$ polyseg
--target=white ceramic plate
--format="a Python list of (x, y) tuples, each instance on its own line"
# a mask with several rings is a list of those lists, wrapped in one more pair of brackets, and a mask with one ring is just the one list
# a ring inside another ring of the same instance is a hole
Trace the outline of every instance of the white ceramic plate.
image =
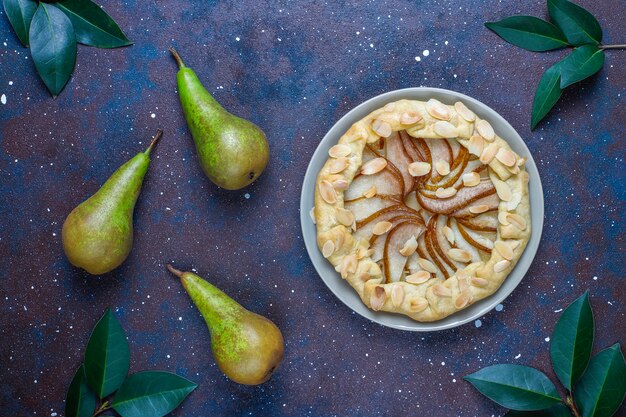
[[(468, 96), (453, 91), (442, 89), (421, 87), (392, 91), (373, 98), (361, 104), (342, 117), (328, 132), (321, 141), (312, 158), (305, 175), (301, 195), (300, 213), (303, 236), (308, 253), (317, 272), (331, 291), (346, 305), (360, 315), (382, 325), (407, 331), (433, 331), (453, 328), (481, 317), (503, 301), (518, 285), (530, 266), (538, 248), (543, 226), (544, 206), (542, 186), (535, 162), (521, 137), (505, 119), (486, 105)], [(314, 193), (316, 178), (318, 173), (328, 158), (327, 152), (352, 125), (372, 112), (388, 103), (403, 99), (409, 99), (426, 101), (431, 98), (435, 98), (446, 104), (462, 101), (480, 117), (489, 121), (498, 135), (505, 139), (516, 153), (527, 158), (526, 169), (530, 177), (529, 186), (532, 232), (527, 246), (519, 261), (496, 293), (450, 316), (438, 321), (426, 323), (417, 322), (403, 315), (383, 312), (375, 312), (364, 305), (356, 292), (334, 269), (332, 265), (323, 257), (316, 244), (316, 228), (309, 213), (314, 204)]]

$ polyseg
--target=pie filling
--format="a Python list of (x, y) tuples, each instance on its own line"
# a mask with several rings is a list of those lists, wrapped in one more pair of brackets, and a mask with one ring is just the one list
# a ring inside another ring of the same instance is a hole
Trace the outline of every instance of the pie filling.
[(455, 139), (424, 139), (411, 137), (406, 131), (398, 131), (365, 146), (361, 168), (345, 192), (344, 207), (354, 215), (354, 237), (370, 241), (370, 258), (383, 270), (383, 283), (403, 281), (418, 284), (433, 278), (448, 278), (471, 263), (489, 260), (496, 240), (499, 198), (489, 175), (489, 167)]

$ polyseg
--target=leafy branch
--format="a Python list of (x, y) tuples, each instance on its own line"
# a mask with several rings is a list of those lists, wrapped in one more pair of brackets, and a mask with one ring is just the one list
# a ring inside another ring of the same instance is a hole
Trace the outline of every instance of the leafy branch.
[(100, 48), (114, 48), (127, 46), (132, 44), (112, 18), (99, 6), (90, 0), (64, 0), (55, 2), (31, 0), (3, 0), (5, 13), (19, 40), (26, 47), (30, 47), (33, 61), (40, 77), (52, 95), (56, 97), (66, 85), (74, 69), (77, 52), (77, 43)]
[(464, 378), (485, 396), (510, 410), (505, 417), (609, 417), (615, 414), (620, 407), (626, 393), (626, 364), (619, 343), (603, 350), (591, 358), (594, 334), (594, 322), (588, 292), (585, 293), (564, 310), (553, 331), (550, 352), (553, 369), (566, 391), (566, 398), (562, 399), (555, 386), (545, 374), (531, 367), (511, 364), (499, 364), (484, 368)]
[(587, 10), (567, 0), (546, 0), (551, 23), (533, 16), (512, 16), (496, 22), (488, 22), (484, 25), (506, 41), (514, 45), (530, 51), (543, 52), (568, 47), (575, 48), (568, 56), (547, 69), (540, 80), (534, 97), (531, 120), (531, 129), (535, 129), (539, 122), (545, 117), (562, 96), (562, 90), (599, 72), (605, 61), (605, 50), (618, 49), (626, 49), (625, 44), (602, 45), (602, 29), (596, 18)]
[(144, 371), (129, 375), (130, 355), (127, 339), (123, 329), (110, 310), (107, 310), (101, 319), (97, 323), (87, 344), (84, 363), (80, 366), (72, 380), (67, 392), (65, 412), (66, 417), (96, 417), (108, 412), (114, 412), (124, 417), (162, 417), (173, 410), (197, 387), (195, 383), (169, 372), (157, 371)]

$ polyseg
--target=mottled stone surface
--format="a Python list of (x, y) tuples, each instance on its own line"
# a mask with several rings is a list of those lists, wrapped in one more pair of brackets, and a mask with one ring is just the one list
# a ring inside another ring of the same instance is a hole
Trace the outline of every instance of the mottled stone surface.
[[(564, 55), (564, 51), (540, 54), (512, 47), (484, 28), (482, 22), (516, 14), (546, 15), (545, 1), (259, 2), (102, 0), (103, 5), (136, 44), (114, 51), (80, 47), (76, 71), (64, 92), (54, 101), (37, 78), (28, 51), (20, 45), (0, 12), (0, 94), (7, 98), (0, 106), (0, 312), (0, 414), (7, 416), (62, 416), (66, 388), (81, 359), (91, 328), (110, 305), (129, 335), (133, 371), (164, 368), (199, 382), (199, 387), (173, 416), (403, 416), (498, 416), (506, 411), (480, 395), (461, 377), (486, 365), (505, 362), (534, 365), (550, 374), (549, 337), (561, 309), (589, 287), (597, 324), (596, 349), (624, 340), (626, 303), (624, 223), (626, 194), (624, 162), (626, 107), (626, 51), (610, 51), (600, 74), (567, 91), (558, 107), (534, 133), (529, 128), (532, 98), (542, 70)], [(501, 307), (472, 324), (433, 334), (408, 333), (377, 326), (351, 312), (332, 295), (316, 274), (304, 250), (298, 214), (300, 188), (307, 164), (319, 141), (336, 120), (359, 103), (384, 91), (420, 85), (452, 89), (475, 97), (500, 112), (520, 133), (535, 157), (545, 190), (546, 220), (541, 246), (525, 279)], [(174, 63), (166, 51), (173, 44), (224, 107), (259, 124), (269, 136), (272, 153), (269, 168), (257, 183), (239, 192), (220, 191), (203, 176), (177, 100)], [(96, 279), (70, 266), (63, 255), (60, 237), (62, 222), (71, 209), (97, 189), (116, 167), (142, 149), (158, 126), (166, 135), (156, 150), (135, 215), (134, 249), (122, 268)], [(224, 378), (212, 360), (207, 329), (187, 295), (162, 265), (167, 262), (196, 270), (251, 309), (276, 321), (287, 339), (284, 364), (271, 381), (259, 387), (239, 386)], [(580, 0), (600, 19), (607, 43), (624, 43), (626, 2)]]

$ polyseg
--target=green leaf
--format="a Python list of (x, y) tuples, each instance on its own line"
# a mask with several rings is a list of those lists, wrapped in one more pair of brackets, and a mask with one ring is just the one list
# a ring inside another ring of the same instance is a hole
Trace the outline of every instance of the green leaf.
[(610, 417), (618, 410), (626, 393), (626, 363), (618, 343), (598, 353), (591, 360), (587, 368), (574, 390), (575, 401), (583, 417)]
[(493, 31), (506, 41), (516, 46), (532, 51), (541, 52), (560, 48), (568, 45), (566, 38), (559, 28), (550, 23), (536, 17), (530, 16), (514, 16), (495, 22), (489, 22), (485, 23), (486, 27)]
[(65, 413), (66, 417), (91, 417), (95, 411), (97, 399), (94, 393), (89, 388), (86, 382), (86, 377), (84, 367), (82, 364), (79, 369), (78, 369), (69, 386), (66, 398)]
[(91, 388), (95, 391), (99, 398), (104, 398), (117, 390), (125, 379), (129, 369), (130, 357), (128, 343), (123, 329), (109, 308), (96, 325), (88, 342), (85, 354), (85, 367), (87, 380)]
[(573, 386), (583, 373), (589, 361), (593, 344), (594, 332), (594, 322), (588, 292), (586, 292), (566, 308), (559, 319), (553, 331), (550, 352), (553, 367), (557, 376), (566, 389), (571, 391)]
[(57, 96), (67, 83), (75, 65), (77, 46), (72, 25), (67, 16), (51, 4), (41, 2), (35, 13), (30, 26), (29, 34), (31, 54), (38, 73), (53, 96)]
[(570, 55), (563, 60), (563, 64), (561, 70), (561, 80), (560, 85), (562, 89), (577, 82), (581, 81), (597, 73), (603, 66), (605, 58), (604, 52), (593, 45), (585, 45), (575, 49)]
[(29, 30), (32, 18), (37, 9), (38, 3), (34, 0), (3, 0), (4, 9), (8, 19), (20, 41), (25, 46), (29, 46)]
[(572, 413), (570, 411), (563, 403), (557, 404), (549, 408), (543, 410), (531, 411), (518, 411), (512, 410), (506, 413), (504, 417), (572, 417)]
[(160, 417), (166, 415), (177, 407), (198, 385), (184, 378), (172, 373), (159, 371), (144, 371), (129, 376), (119, 389), (111, 405), (122, 417)]
[(600, 43), (602, 39), (602, 30), (599, 23), (593, 15), (583, 8), (566, 0), (548, 0), (548, 9), (550, 17), (554, 22), (563, 32), (567, 40), (573, 45), (578, 46), (586, 44), (592, 44), (596, 45)]
[(549, 112), (558, 101), (562, 95), (562, 91), (560, 87), (561, 72), (560, 68), (562, 61), (561, 61), (546, 70), (540, 80), (534, 97), (531, 118), (531, 130), (534, 130), (538, 124)]
[(102, 48), (113, 48), (131, 45), (132, 43), (125, 35), (113, 19), (99, 6), (94, 3), (90, 0), (66, 0), (56, 4), (68, 17), (72, 22), (78, 42), (87, 45)]
[(464, 379), (471, 383), (481, 393), (506, 408), (523, 411), (530, 411), (544, 409), (560, 402), (561, 400), (555, 387), (548, 377), (541, 372), (531, 367), (509, 364), (500, 364), (484, 368), (473, 374), (465, 376)]

